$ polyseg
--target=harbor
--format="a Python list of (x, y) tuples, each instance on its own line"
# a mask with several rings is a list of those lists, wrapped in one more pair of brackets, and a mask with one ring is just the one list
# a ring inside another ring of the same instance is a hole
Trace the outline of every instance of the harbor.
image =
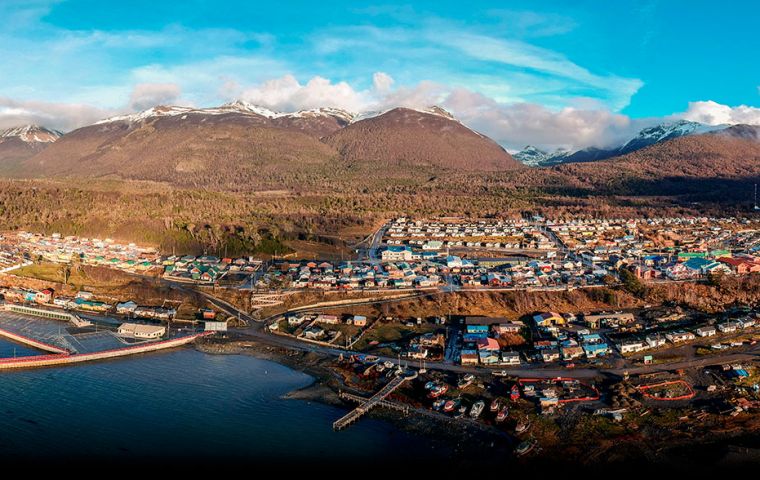
[[(108, 359), (173, 348), (188, 344), (201, 337), (211, 334), (211, 332), (197, 332), (193, 330), (180, 330), (172, 333), (167, 332), (165, 336), (147, 339), (131, 338), (120, 334), (124, 329), (98, 325), (67, 312), (7, 304), (0, 306), (0, 336), (44, 353), (0, 358), (0, 370), (56, 366)], [(154, 328), (156, 332), (161, 330)]]

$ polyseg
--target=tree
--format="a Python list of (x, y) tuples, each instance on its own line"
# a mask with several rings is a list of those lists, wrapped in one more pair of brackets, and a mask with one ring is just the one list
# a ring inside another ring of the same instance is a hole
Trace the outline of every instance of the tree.
[(646, 286), (642, 283), (640, 279), (626, 268), (623, 267), (619, 269), (619, 275), (624, 289), (633, 295), (639, 298), (643, 298), (647, 291)]
[(63, 265), (61, 271), (62, 269), (63, 282), (64, 284), (68, 284), (71, 274), (71, 267), (69, 263)]

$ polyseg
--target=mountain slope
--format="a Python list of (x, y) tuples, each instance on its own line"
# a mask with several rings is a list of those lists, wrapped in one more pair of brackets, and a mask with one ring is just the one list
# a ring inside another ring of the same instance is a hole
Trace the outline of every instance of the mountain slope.
[(221, 107), (210, 112), (176, 107), (157, 107), (138, 114), (113, 118), (70, 132), (50, 147), (24, 162), (25, 170), (47, 176), (112, 176), (131, 179), (162, 181), (184, 186), (208, 186), (239, 190), (253, 181), (265, 182), (290, 168), (301, 168), (306, 170), (333, 162), (336, 152), (302, 127), (280, 127), (275, 125), (265, 111)]
[(396, 167), (420, 167), (425, 166), (477, 171), (500, 171), (518, 168), (520, 164), (500, 146), (490, 139), (471, 130), (455, 120), (440, 107), (424, 111), (405, 108), (396, 108), (368, 118), (363, 117), (324, 139), (326, 143), (335, 148), (346, 162), (360, 164), (370, 164), (377, 168)]
[(684, 136), (652, 145), (623, 156), (592, 163), (563, 164), (552, 169), (556, 173), (563, 175), (565, 184), (589, 189), (601, 193), (648, 195), (671, 195), (701, 191), (709, 193), (711, 182), (721, 182), (724, 186), (732, 182), (752, 182), (760, 176), (760, 143), (730, 134), (744, 129), (735, 129), (728, 133), (721, 132)]
[(5, 174), (12, 174), (22, 168), (24, 161), (30, 158), (54, 142), (62, 135), (60, 132), (35, 125), (28, 125), (0, 131), (0, 173)]
[(546, 152), (531, 146), (516, 154), (515, 158), (519, 159), (528, 166), (550, 166), (563, 163), (576, 163), (597, 161), (623, 155), (639, 150), (648, 146), (684, 136), (700, 134), (725, 129), (725, 126), (711, 126), (684, 120), (665, 123), (642, 129), (638, 134), (621, 145), (605, 148), (589, 147), (572, 152), (561, 149), (554, 152)]

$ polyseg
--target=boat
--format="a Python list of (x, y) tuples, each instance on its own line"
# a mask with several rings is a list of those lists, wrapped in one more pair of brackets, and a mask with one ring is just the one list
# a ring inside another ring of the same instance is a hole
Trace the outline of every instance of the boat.
[(441, 396), (447, 392), (449, 387), (445, 384), (442, 385), (437, 385), (432, 389), (430, 390), (429, 395), (428, 393), (429, 398), (437, 398)]
[(496, 412), (500, 410), (502, 404), (501, 399), (497, 398), (496, 398), (491, 402), (490, 407), (490, 411), (492, 412)]
[(390, 361), (385, 361), (383, 365), (388, 369), (392, 369), (394, 367), (394, 363)]
[(444, 412), (452, 412), (459, 407), (460, 401), (459, 399), (453, 399), (445, 402), (443, 409)]
[(441, 410), (444, 406), (446, 404), (446, 400), (441, 398), (434, 401), (432, 406), (434, 410)]
[(474, 380), (475, 376), (471, 374), (467, 374), (459, 380), (457, 385), (459, 389), (463, 389), (470, 385)]
[(509, 374), (510, 373), (506, 370), (501, 370), (499, 371), (495, 371), (491, 374), (494, 376), (499, 377), (507, 377)]
[(535, 447), (537, 442), (533, 438), (522, 442), (516, 447), (515, 452), (517, 456), (522, 456), (527, 454), (532, 451)]
[(496, 422), (501, 422), (505, 420), (508, 416), (509, 411), (507, 407), (503, 406), (499, 411), (496, 417)]
[(473, 405), (470, 411), (470, 416), (474, 419), (478, 418), (481, 414), (485, 407), (485, 403), (481, 399), (474, 404)]
[(511, 389), (510, 395), (510, 399), (513, 401), (519, 400), (520, 396), (519, 388), (517, 384), (514, 384)]
[(530, 422), (521, 420), (516, 426), (515, 431), (515, 433), (519, 434), (523, 433), (529, 429), (530, 427)]

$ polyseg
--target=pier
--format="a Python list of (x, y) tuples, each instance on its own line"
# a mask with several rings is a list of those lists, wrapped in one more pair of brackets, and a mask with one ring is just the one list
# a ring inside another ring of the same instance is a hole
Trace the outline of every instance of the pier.
[(399, 410), (403, 407), (394, 403), (386, 401), (386, 398), (404, 383), (409, 380), (417, 377), (417, 372), (408, 373), (404, 372), (394, 378), (370, 398), (366, 399), (350, 394), (342, 394), (343, 397), (351, 400), (363, 402), (361, 404), (344, 416), (333, 423), (333, 429), (338, 431), (346, 428), (358, 420), (376, 406), (383, 406)]

